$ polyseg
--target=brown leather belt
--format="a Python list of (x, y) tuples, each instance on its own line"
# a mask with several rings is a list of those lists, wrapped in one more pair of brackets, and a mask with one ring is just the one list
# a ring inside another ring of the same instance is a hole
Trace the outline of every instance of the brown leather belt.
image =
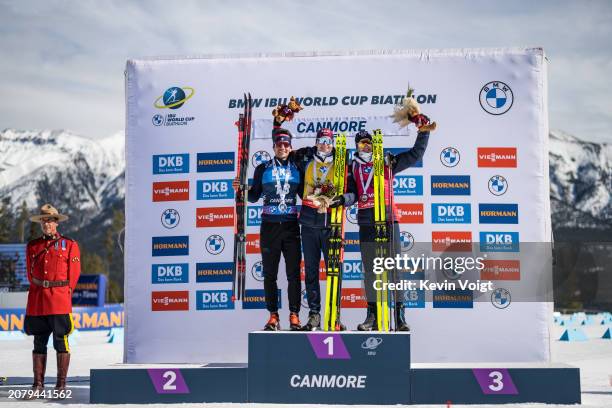
[(36, 284), (45, 288), (54, 287), (59, 287), (68, 286), (69, 284), (69, 280), (52, 281), (46, 280), (40, 280), (34, 277), (32, 277), (32, 281)]

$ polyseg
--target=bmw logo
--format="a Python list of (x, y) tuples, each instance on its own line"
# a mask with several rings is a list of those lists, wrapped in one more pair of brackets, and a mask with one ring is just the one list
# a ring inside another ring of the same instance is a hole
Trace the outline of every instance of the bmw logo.
[(489, 179), (488, 184), (488, 188), (490, 192), (494, 195), (499, 196), (505, 194), (508, 188), (508, 182), (504, 177), (499, 175), (495, 175)]
[(448, 147), (443, 149), (440, 155), (440, 159), (443, 165), (447, 167), (455, 167), (460, 161), (460, 154), (458, 150), (452, 147)]
[(164, 116), (160, 114), (155, 114), (152, 119), (152, 123), (156, 126), (161, 126), (164, 122)]
[(178, 225), (180, 220), (180, 216), (177, 210), (173, 209), (167, 209), (162, 213), (161, 218), (161, 222), (164, 227), (170, 229), (174, 228)]
[(507, 84), (499, 81), (492, 81), (483, 86), (480, 92), (479, 99), (481, 107), (488, 113), (494, 115), (500, 115), (506, 113), (512, 107), (513, 101), (513, 92)]
[(225, 244), (224, 240), (221, 236), (217, 235), (211, 235), (211, 236), (207, 238), (205, 247), (206, 247), (207, 252), (208, 252), (213, 255), (215, 255), (219, 254), (224, 250)]
[(252, 163), (254, 167), (256, 167), (262, 163), (264, 163), (270, 160), (271, 158), (270, 154), (266, 151), (258, 151), (253, 154), (252, 159)]
[(413, 248), (414, 244), (414, 238), (412, 234), (408, 232), (404, 231), (400, 231), (400, 247), (402, 252), (407, 251), (408, 251)]
[(353, 224), (358, 224), (358, 218), (357, 216), (358, 212), (358, 208), (357, 204), (354, 204), (346, 209), (346, 216), (348, 221)]
[(264, 279), (263, 270), (263, 266), (262, 261), (258, 261), (252, 266), (251, 271), (251, 273), (253, 277), (256, 281), (262, 282)]
[(491, 301), (494, 306), (499, 309), (505, 309), (510, 305), (511, 301), (511, 297), (510, 293), (507, 289), (501, 288), (496, 288), (491, 295)]

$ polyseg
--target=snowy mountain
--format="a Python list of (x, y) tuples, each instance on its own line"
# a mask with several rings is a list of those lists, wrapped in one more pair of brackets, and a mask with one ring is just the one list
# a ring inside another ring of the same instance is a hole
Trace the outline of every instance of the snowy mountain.
[(124, 151), (124, 133), (120, 132), (102, 139), (94, 140), (65, 131), (21, 131), (8, 129), (0, 132), (0, 197), (10, 196), (13, 206), (18, 206), (25, 200), (29, 208), (36, 208), (40, 203), (37, 195), (41, 193), (47, 200), (65, 211), (73, 211), (79, 214), (78, 225), (84, 224), (124, 197), (124, 189), (123, 174), (125, 166)]
[[(38, 205), (37, 190), (61, 208), (67, 208), (79, 214), (74, 227), (85, 225), (92, 221), (107, 223), (111, 207), (121, 207), (125, 193), (124, 184), (124, 133), (120, 132), (102, 139), (94, 140), (65, 131), (19, 131), (10, 129), (0, 132), (0, 197), (10, 196), (15, 207), (25, 200), (32, 209)], [(553, 131), (550, 135), (550, 164), (551, 196), (554, 228), (587, 229), (612, 229), (612, 146), (584, 141), (561, 131)]]

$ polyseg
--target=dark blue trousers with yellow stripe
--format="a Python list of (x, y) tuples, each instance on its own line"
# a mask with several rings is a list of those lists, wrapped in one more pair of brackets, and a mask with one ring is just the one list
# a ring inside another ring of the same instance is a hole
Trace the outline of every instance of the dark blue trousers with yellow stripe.
[(33, 352), (39, 354), (46, 354), (49, 337), (53, 334), (53, 345), (55, 350), (60, 353), (70, 352), (68, 337), (74, 329), (74, 325), (71, 314), (60, 314), (58, 315), (30, 316), (26, 315), (24, 322), (24, 330), (26, 334), (34, 336), (34, 348)]

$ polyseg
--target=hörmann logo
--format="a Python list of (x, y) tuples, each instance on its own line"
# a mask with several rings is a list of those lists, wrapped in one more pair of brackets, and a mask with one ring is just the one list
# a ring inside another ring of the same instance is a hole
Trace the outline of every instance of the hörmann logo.
[(222, 172), (226, 171), (233, 172), (235, 165), (235, 152), (215, 152), (211, 153), (197, 153), (197, 172)]
[(393, 182), (394, 194), (398, 196), (419, 196), (423, 195), (423, 176), (408, 176), (398, 175), (394, 177)]
[(183, 283), (188, 283), (189, 273), (189, 264), (185, 263), (179, 264), (152, 264), (152, 284), (158, 284)]
[(234, 264), (231, 262), (220, 262), (216, 263), (196, 263), (196, 282), (200, 283), (205, 282), (232, 282), (233, 278), (233, 272)]
[(433, 304), (433, 308), (473, 308), (473, 292), (469, 290), (433, 290), (432, 296)]
[(519, 252), (519, 232), (480, 232), (480, 250), (488, 252)]
[(517, 151), (516, 147), (480, 147), (477, 149), (478, 167), (491, 168), (517, 168)]
[(345, 233), (344, 248), (345, 252), (360, 252), (359, 239), (359, 233), (357, 232), (347, 232)]
[(409, 223), (413, 223), (420, 224), (424, 223), (424, 209), (422, 203), (412, 203), (408, 204), (396, 204), (397, 212), (397, 221), (402, 224)]
[(470, 195), (471, 191), (470, 176), (466, 175), (451, 176), (447, 175), (431, 175), (431, 195)]
[(494, 260), (490, 259), (483, 261), (484, 267), (481, 271), (481, 280), (520, 280), (520, 260)]
[[(242, 309), (266, 309), (265, 295), (263, 289), (246, 289), (242, 301)], [(279, 288), (277, 291), (277, 303), (278, 309), (282, 308), (281, 300), (282, 300), (281, 294), (281, 290)]]
[(180, 201), (189, 201), (189, 181), (169, 181), (167, 182), (153, 182), (153, 202)]
[(189, 291), (155, 291), (151, 293), (152, 305), (152, 311), (184, 311), (189, 310)]
[(471, 205), (467, 203), (446, 203), (442, 204), (432, 203), (431, 207), (432, 209), (432, 223), (471, 223)]
[(152, 237), (152, 256), (176, 256), (189, 255), (189, 236), (167, 236), (163, 237)]
[(518, 224), (518, 204), (479, 204), (479, 222), (482, 224)]
[(439, 252), (449, 251), (466, 252), (471, 251), (472, 237), (470, 231), (432, 231), (432, 251)]
[(189, 173), (189, 153), (184, 153), (182, 154), (171, 154), (153, 155), (153, 174), (168, 174)]
[(196, 208), (196, 228), (209, 227), (234, 227), (234, 207), (207, 207), (205, 208)]

